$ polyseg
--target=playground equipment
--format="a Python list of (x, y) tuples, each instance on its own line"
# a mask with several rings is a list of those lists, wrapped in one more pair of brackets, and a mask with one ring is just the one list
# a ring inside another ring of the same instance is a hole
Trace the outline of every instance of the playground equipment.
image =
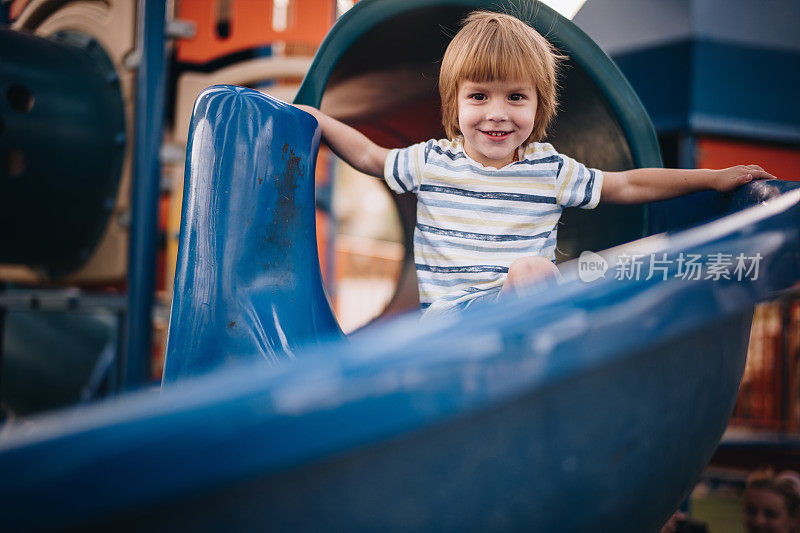
[[(673, 276), (618, 280), (619, 266), (591, 284), (580, 280), (575, 262), (564, 265), (565, 283), (532, 297), (513, 299), (439, 322), (419, 323), (415, 314), (341, 341), (320, 286), (312, 243), (310, 171), (319, 138), (312, 119), (295, 109), (246, 89), (217, 87), (200, 97), (190, 135), (181, 248), (164, 390), (133, 393), (105, 403), (39, 417), (31, 428), (7, 428), (0, 440), (0, 520), (8, 529), (106, 527), (140, 529), (210, 528), (355, 529), (510, 529), (524, 526), (539, 531), (656, 530), (687, 493), (715, 448), (732, 408), (743, 364), (752, 305), (800, 279), (800, 193), (781, 182), (756, 183), (708, 205), (700, 216), (723, 217), (683, 232), (650, 237), (602, 253), (608, 263), (624, 252), (676, 258), (681, 254), (761, 254), (760, 275), (753, 279), (681, 279)], [(334, 107), (370, 79), (412, 84), (405, 61), (447, 42), (438, 25), (456, 21), (481, 2), (374, 2), (360, 4), (330, 32), (297, 99)], [(576, 28), (541, 6), (530, 21), (572, 55), (563, 106), (598, 115), (603, 132), (591, 131), (578, 115), (562, 114), (552, 142), (594, 165), (612, 169), (659, 164), (654, 134), (634, 94), (607, 58)], [(621, 243), (649, 232), (645, 206), (626, 211), (589, 213), (584, 221), (567, 221), (563, 247), (574, 253)], [(412, 101), (375, 102), (376, 109), (350, 107), (349, 121), (380, 135), (398, 131), (411, 140), (434, 134), (401, 120), (416, 104)], [(375, 49), (391, 51), (378, 77), (361, 67)]]
[[(40, 418), (30, 430), (7, 431), (0, 443), (0, 469), (7, 474), (0, 486), (0, 519), (11, 530), (24, 527), (167, 529), (199, 527), (309, 529), (509, 529), (524, 526), (543, 531), (655, 530), (688, 492), (713, 452), (732, 409), (744, 362), (753, 304), (800, 278), (800, 192), (783, 182), (752, 183), (725, 200), (732, 214), (686, 231), (650, 237), (602, 253), (612, 267), (604, 280), (581, 282), (576, 261), (563, 265), (565, 282), (542, 293), (469, 310), (458, 317), (421, 323), (414, 313), (345, 340), (306, 344), (312, 337), (337, 336), (335, 323), (324, 320), (325, 298), (318, 278), (308, 275), (308, 243), (300, 242), (278, 254), (253, 249), (289, 235), (314, 235), (307, 209), (288, 219), (279, 216), (311, 202), (309, 170), (318, 138), (314, 121), (300, 111), (244, 88), (213, 87), (202, 95), (196, 108), (189, 155), (185, 221), (164, 391), (136, 392), (109, 402)], [(621, 280), (613, 259), (627, 253), (645, 254), (644, 268), (660, 257), (731, 255), (760, 256), (758, 276), (714, 280), (703, 275), (698, 279), (676, 278), (676, 261), (666, 276)], [(236, 220), (253, 216), (244, 234), (262, 239), (236, 239)], [(253, 145), (266, 152), (261, 158), (234, 157)], [(233, 259), (247, 242), (253, 252), (244, 265)], [(297, 147), (281, 143), (299, 129)], [(265, 366), (263, 356), (282, 360), (282, 364)], [(209, 182), (217, 172), (233, 179)]]
[[(18, 32), (0, 31), (0, 49), (20, 51), (6, 58), (0, 68), (0, 79), (15, 81), (5, 90), (9, 112), (4, 113), (7, 133), (0, 147), (7, 155), (3, 172), (8, 177), (0, 182), (0, 226), (3, 230), (0, 263), (27, 264), (55, 275), (70, 271), (86, 261), (107, 222), (115, 202), (126, 141), (124, 113), (118, 78), (111, 63), (95, 42), (74, 32), (58, 33), (58, 41), (42, 39)], [(40, 79), (43, 70), (58, 78), (57, 82)], [(42, 144), (49, 150), (48, 157), (35, 157)], [(40, 205), (51, 206), (44, 214), (40, 212)]]
[[(383, 146), (400, 146), (442, 135), (440, 123), (416, 117), (439, 117), (434, 68), (447, 45), (446, 29), (455, 30), (468, 11), (492, 6), (477, 0), (441, 2), (417, 0), (400, 5), (394, 2), (366, 2), (353, 8), (332, 30), (320, 48), (295, 100), (317, 106), (367, 133)], [(226, 234), (226, 243), (235, 253), (219, 247), (217, 260), (198, 262), (196, 251), (184, 248), (178, 257), (172, 316), (186, 316), (171, 333), (164, 376), (166, 381), (208, 370), (233, 357), (240, 349), (228, 350), (225, 357), (197, 352), (198, 359), (184, 350), (187, 345), (204, 346), (200, 339), (231, 348), (221, 339), (245, 336), (243, 358), (259, 353), (269, 358), (281, 356), (269, 345), (280, 346), (289, 354), (295, 350), (263, 330), (286, 327), (308, 329), (294, 339), (319, 340), (320, 331), (331, 331), (328, 304), (289, 294), (284, 301), (305, 302), (313, 307), (294, 312), (298, 317), (310, 312), (311, 324), (292, 319), (280, 327), (274, 317), (256, 320), (260, 325), (249, 331), (240, 314), (258, 315), (248, 297), (232, 297), (228, 284), (211, 296), (217, 303), (207, 308), (186, 304), (198, 296), (196, 267), (218, 268), (212, 279), (258, 279), (255, 269), (268, 265), (275, 269), (275, 255), (284, 256), (291, 242), (292, 255), (300, 243), (295, 240), (283, 241), (286, 246), (253, 249), (249, 244), (262, 239), (252, 225), (253, 216), (229, 195), (243, 180), (250, 182), (257, 169), (239, 164), (223, 170), (202, 165), (187, 168), (186, 180), (198, 183), (216, 182), (208, 209), (197, 204), (199, 197), (184, 203), (183, 234), (199, 235), (214, 226), (214, 235)], [(544, 5), (528, 16), (528, 22), (548, 37), (572, 59), (565, 65), (566, 76), (562, 83), (562, 111), (557, 117), (549, 138), (558, 149), (600, 169), (617, 170), (640, 166), (662, 166), (654, 129), (635, 94), (608, 57), (583, 32)], [(559, 232), (559, 249), (569, 259), (584, 250), (599, 250), (649, 234), (646, 206), (603, 206), (588, 213), (566, 211)], [(282, 268), (313, 286), (318, 275), (316, 253), (309, 251)], [(415, 198), (408, 195), (397, 197), (409, 251), (412, 247)], [(257, 144), (237, 143), (238, 159), (257, 161), (264, 157), (263, 138)], [(201, 331), (210, 319), (206, 313), (223, 314), (231, 310), (227, 331)], [(412, 258), (408, 255), (400, 290), (416, 292)], [(304, 142), (288, 144), (304, 156), (303, 166), (312, 158)], [(213, 143), (229, 143), (240, 135), (216, 132)], [(288, 212), (307, 218), (313, 206), (300, 204)], [(204, 136), (210, 131), (207, 123), (218, 124), (218, 120), (206, 116), (201, 122)], [(276, 153), (268, 168), (284, 164), (285, 154)], [(372, 50), (387, 50), (380, 62), (376, 62)], [(280, 290), (290, 293), (307, 284), (303, 282)], [(217, 112), (223, 116), (237, 111), (225, 105)], [(262, 186), (247, 194), (268, 194)], [(185, 195), (198, 186), (185, 183)], [(269, 199), (254, 205), (270, 205)], [(273, 224), (283, 222), (276, 214)]]
[[(0, 69), (0, 304), (0, 355), (4, 368), (1, 401), (18, 413), (28, 413), (141, 386), (152, 379), (151, 368), (159, 372), (163, 343), (158, 330), (166, 327), (168, 300), (157, 293), (163, 286), (158, 272), (167, 274), (166, 290), (171, 290), (181, 196), (168, 191), (182, 189), (182, 160), (192, 103), (202, 88), (218, 81), (263, 87), (287, 100), (293, 97), (317, 47), (338, 13), (333, 0), (295, 0), (284, 6), (284, 26), (274, 22), (281, 9), (269, 1), (242, 3), (206, 1), (172, 2), (21, 0), (0, 6), (0, 54), (9, 58)], [(87, 344), (81, 339), (99, 335), (103, 340)], [(227, 23), (222, 36), (216, 19)], [(73, 385), (63, 388), (60, 376)], [(178, 209), (169, 210), (167, 196)], [(172, 117), (165, 116), (165, 109), (175, 110)]]
[(0, 79), (4, 93), (12, 85), (25, 96), (26, 110), (0, 105), (1, 120), (5, 121), (4, 135), (0, 139), (0, 152), (17, 153), (21, 163), (14, 177), (7, 167), (0, 170), (8, 178), (0, 181), (4, 232), (0, 237), (0, 280), (30, 283), (59, 282), (105, 282), (123, 279), (127, 267), (128, 227), (122, 220), (130, 218), (130, 186), (134, 156), (132, 139), (136, 82), (130, 68), (125, 67), (125, 56), (136, 49), (135, 4), (120, 2), (63, 3), (38, 0), (29, 3), (10, 29), (0, 29), (5, 60)]
[[(157, 228), (158, 156), (163, 126), (165, 38), (165, 5), (159, 1), (138, 4), (131, 2), (68, 2), (37, 0), (26, 3), (9, 29), (1, 28), (4, 54), (19, 58), (25, 68), (4, 68), (0, 84), (21, 87), (28, 103), (24, 112), (0, 106), (0, 121), (11, 116), (0, 140), (0, 153), (12, 153), (22, 163), (0, 167), (4, 220), (16, 221), (0, 234), (5, 252), (0, 257), (0, 334), (4, 337), (0, 353), (7, 364), (10, 357), (46, 360), (49, 354), (37, 340), (47, 338), (57, 347), (71, 374), (67, 382), (82, 378), (94, 383), (88, 396), (95, 396), (102, 381), (112, 390), (139, 386), (149, 378)], [(24, 288), (14, 293), (5, 290), (5, 282), (62, 287), (73, 284), (118, 284), (127, 278), (127, 293), (85, 295), (73, 287), (64, 291)], [(16, 383), (22, 390), (51, 389), (28, 377), (36, 372), (22, 372)], [(94, 343), (92, 353), (77, 353), (86, 346), (79, 338), (96, 335), (98, 329), (106, 342)], [(65, 396), (76, 402), (79, 391), (71, 390)], [(29, 328), (41, 330), (37, 337), (24, 334)], [(63, 398), (49, 399), (43, 404), (64, 403)], [(89, 367), (89, 373), (75, 371), (76, 367)], [(46, 362), (41, 366), (52, 372), (53, 368)]]

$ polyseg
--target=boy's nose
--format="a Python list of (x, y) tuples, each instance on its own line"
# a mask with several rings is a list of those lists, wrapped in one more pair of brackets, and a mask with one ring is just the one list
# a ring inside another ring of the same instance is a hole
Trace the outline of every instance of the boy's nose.
[(508, 116), (505, 106), (501, 103), (497, 103), (495, 104), (491, 104), (487, 110), (486, 117), (487, 120), (495, 121), (499, 121), (506, 120)]

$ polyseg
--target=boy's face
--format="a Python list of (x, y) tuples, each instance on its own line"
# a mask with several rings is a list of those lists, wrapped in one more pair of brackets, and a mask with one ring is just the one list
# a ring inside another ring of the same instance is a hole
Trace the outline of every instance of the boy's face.
[(475, 161), (489, 167), (501, 168), (513, 161), (515, 151), (530, 135), (533, 130), (538, 100), (535, 88), (531, 82), (513, 82), (502, 81), (474, 82), (466, 80), (459, 83), (458, 98), (458, 119), (459, 127), (464, 137), (464, 147), (467, 155)]

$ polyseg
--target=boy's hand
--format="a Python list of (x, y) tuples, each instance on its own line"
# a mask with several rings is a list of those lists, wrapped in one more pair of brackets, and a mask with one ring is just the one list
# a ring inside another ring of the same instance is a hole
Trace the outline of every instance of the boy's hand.
[(777, 179), (776, 177), (766, 172), (759, 165), (740, 165), (715, 171), (712, 181), (711, 188), (719, 192), (726, 192), (731, 191), (753, 180), (766, 179)]

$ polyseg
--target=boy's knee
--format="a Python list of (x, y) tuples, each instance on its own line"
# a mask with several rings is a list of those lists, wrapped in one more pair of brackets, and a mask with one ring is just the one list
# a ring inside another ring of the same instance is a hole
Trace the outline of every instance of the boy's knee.
[(504, 288), (523, 285), (540, 280), (551, 278), (556, 278), (560, 276), (558, 269), (549, 259), (542, 257), (524, 257), (514, 261), (509, 268)]

